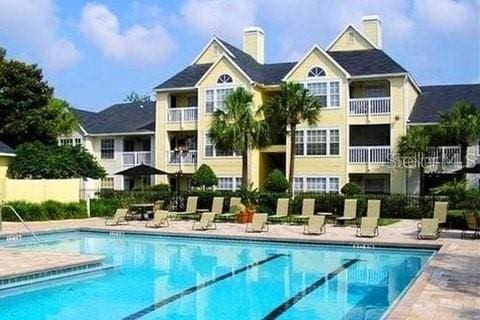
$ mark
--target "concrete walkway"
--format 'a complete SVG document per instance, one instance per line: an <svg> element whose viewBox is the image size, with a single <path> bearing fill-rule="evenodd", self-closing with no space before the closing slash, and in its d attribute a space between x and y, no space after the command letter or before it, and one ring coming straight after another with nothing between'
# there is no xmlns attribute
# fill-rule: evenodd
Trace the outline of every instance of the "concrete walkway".
<svg viewBox="0 0 480 320"><path fill-rule="evenodd" d="M390 226L380 227L380 236L374 239L364 238L360 239L355 237L355 227L336 227L328 225L326 234L319 236L307 236L302 233L304 227L289 225L271 225L269 233L253 234L246 234L244 225L229 223L219 223L217 230L201 231L196 232L191 230L192 222L188 221L172 221L169 228L153 229L144 227L144 223L132 222L126 226L105 227L103 219L97 218L92 219L38 222L29 223L30 227L35 231L55 230L84 227L120 231L150 232L162 234L170 234L256 238L275 239L332 243L351 243L355 242L369 244L381 245L381 244L412 247L430 245L441 247L439 251L427 265L424 271L406 294L395 307L389 316L389 319L471 319L480 320L480 240L460 240L460 232L451 230L443 233L439 240L416 240L416 220L403 220ZM4 222L0 235L20 233L26 232L22 224ZM4 257L0 251L0 257Z"/></svg>

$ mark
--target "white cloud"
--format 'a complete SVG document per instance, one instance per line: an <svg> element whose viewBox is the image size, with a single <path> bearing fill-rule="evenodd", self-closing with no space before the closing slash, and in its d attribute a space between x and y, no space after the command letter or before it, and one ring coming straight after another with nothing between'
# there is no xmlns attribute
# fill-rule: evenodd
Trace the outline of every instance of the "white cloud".
<svg viewBox="0 0 480 320"><path fill-rule="evenodd" d="M188 0L180 10L181 16L185 23L191 27L195 33L209 36L216 35L229 39L238 39L241 35L245 27L254 25L256 9L256 3L252 0Z"/></svg>
<svg viewBox="0 0 480 320"><path fill-rule="evenodd" d="M60 35L60 21L56 14L55 5L54 0L0 0L0 33L10 38L14 41L32 48L36 51L40 60L44 63L47 68L54 70L62 69L74 63L82 56L73 43Z"/></svg>
<svg viewBox="0 0 480 320"><path fill-rule="evenodd" d="M176 45L166 30L158 23L149 28L136 24L122 31L117 16L110 11L105 5L92 3L87 3L82 10L80 25L81 29L87 38L101 50L105 56L112 58L118 61L140 65L145 65L154 64L163 61L173 50Z"/></svg>

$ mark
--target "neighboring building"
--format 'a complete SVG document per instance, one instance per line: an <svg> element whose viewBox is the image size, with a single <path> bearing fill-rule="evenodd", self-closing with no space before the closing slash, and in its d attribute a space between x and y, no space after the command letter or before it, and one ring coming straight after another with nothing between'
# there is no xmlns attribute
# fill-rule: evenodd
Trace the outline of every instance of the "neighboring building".
<svg viewBox="0 0 480 320"><path fill-rule="evenodd" d="M88 192L94 192L100 189L130 190L140 181L114 174L124 169L141 164L153 165L155 156L153 149L155 138L155 102L141 102L137 103L123 103L113 105L97 113L80 110L74 110L80 122L79 130L67 137L60 137L58 141L60 145L74 145L81 144L94 155L107 172L107 177L100 181L89 179L85 182L83 189ZM143 183L151 184L150 180Z"/></svg>
<svg viewBox="0 0 480 320"><path fill-rule="evenodd" d="M289 152L296 152L294 190L337 192L346 182L353 181L359 183L366 192L404 193L417 191L418 174L411 170L391 168L387 165L400 137L405 134L410 124L435 122L437 114L457 100L471 99L479 106L479 85L428 87L419 87L409 73L382 50L382 25L377 15L362 18L362 32L349 24L325 50L316 45L297 62L265 63L264 50L264 32L257 27L245 29L242 50L216 37L207 44L189 66L156 87L155 167L174 174L168 177L156 176L156 182L187 185L191 175L200 164L209 164L219 178L219 189L236 189L241 181L241 159L236 153L216 149L207 135L212 113L217 108L221 108L226 95L238 86L243 86L253 92L255 105L259 106L279 92L281 81L294 81L302 83L315 95L321 98L326 105L317 124L313 128L303 123L298 129L296 147L289 146L288 139L279 144L263 149L250 151L251 182L256 186L262 185L268 173L276 167L287 173ZM444 92L449 92L449 100L442 99ZM454 90L460 87L466 90Z"/></svg>
<svg viewBox="0 0 480 320"><path fill-rule="evenodd" d="M0 142L0 201L4 200L5 198L5 185L7 176L8 166L12 159L15 155L14 150L7 145L1 141Z"/></svg>

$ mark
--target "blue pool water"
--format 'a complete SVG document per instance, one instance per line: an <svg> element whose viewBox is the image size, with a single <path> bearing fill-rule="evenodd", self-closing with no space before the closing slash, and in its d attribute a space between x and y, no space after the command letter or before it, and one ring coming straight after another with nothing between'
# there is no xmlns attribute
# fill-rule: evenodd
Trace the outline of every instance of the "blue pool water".
<svg viewBox="0 0 480 320"><path fill-rule="evenodd" d="M41 236L46 241L42 244L17 246L30 250L40 250L105 255L107 263L118 265L110 270L41 285L0 293L0 319L172 319L380 319L390 306L413 281L432 254L433 250L377 249L360 249L344 246L311 245L198 239L135 235L113 236L107 234L83 232L70 232L61 234Z"/></svg>

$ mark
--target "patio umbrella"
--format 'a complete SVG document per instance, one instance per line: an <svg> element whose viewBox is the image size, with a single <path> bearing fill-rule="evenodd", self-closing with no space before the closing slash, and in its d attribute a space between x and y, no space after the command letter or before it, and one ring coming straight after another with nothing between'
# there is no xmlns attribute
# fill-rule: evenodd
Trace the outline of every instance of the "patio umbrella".
<svg viewBox="0 0 480 320"><path fill-rule="evenodd" d="M466 173L476 174L480 173L480 163L477 163L475 166L471 167L465 167L459 170L455 171L455 173L460 174L468 174Z"/></svg>
<svg viewBox="0 0 480 320"><path fill-rule="evenodd" d="M164 175L169 174L166 172L158 169L144 164L143 164L115 173L115 175L120 175L137 178L137 177L141 177L141 178L153 175ZM143 183L143 179L142 181L142 192L144 187Z"/></svg>

